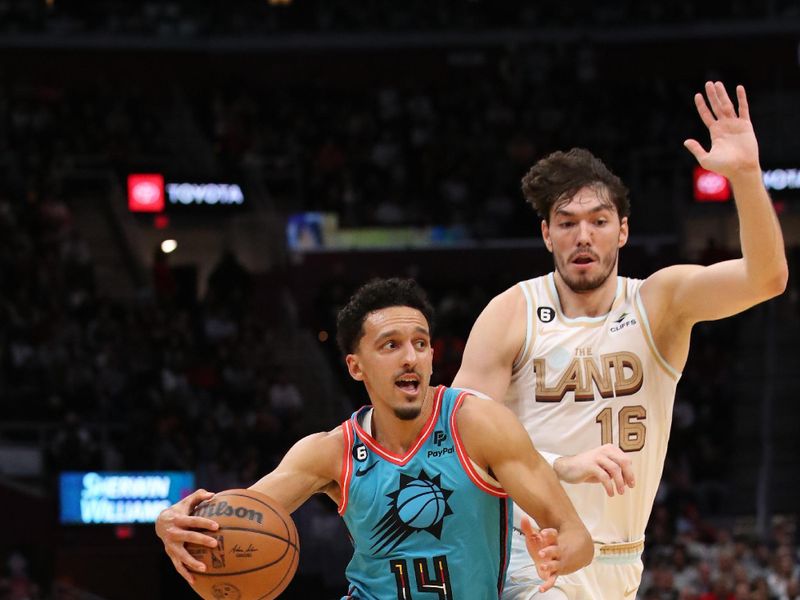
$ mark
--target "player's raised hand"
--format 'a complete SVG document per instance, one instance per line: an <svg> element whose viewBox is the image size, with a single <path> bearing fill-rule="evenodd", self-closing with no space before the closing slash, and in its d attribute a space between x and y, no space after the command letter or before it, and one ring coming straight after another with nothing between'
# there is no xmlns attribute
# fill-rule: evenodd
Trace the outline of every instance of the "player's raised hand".
<svg viewBox="0 0 800 600"><path fill-rule="evenodd" d="M533 559L539 576L544 581L539 587L539 592L544 592L553 587L559 572L561 553L558 544L558 531L551 528L539 530L534 527L529 517L523 516L521 522L521 529L525 537L528 552Z"/></svg>
<svg viewBox="0 0 800 600"><path fill-rule="evenodd" d="M162 540L166 551L178 573L193 586L194 578L186 567L187 565L196 571L205 571L205 565L191 556L185 547L185 543L190 542L210 547L216 547L217 543L214 538L194 530L198 529L215 530L219 527L215 521L202 517L192 516L193 511L198 504L213 497L214 493L199 489L175 504L161 512L156 521L156 533Z"/></svg>
<svg viewBox="0 0 800 600"><path fill-rule="evenodd" d="M687 139L683 144L695 157L701 166L731 179L739 173L760 169L757 140L750 119L748 103L744 87L740 85L736 87L738 113L722 82L709 82L705 83L705 97L699 93L694 97L696 107L702 121L708 128L711 140L711 149L707 152L699 142L693 139Z"/></svg>
<svg viewBox="0 0 800 600"><path fill-rule="evenodd" d="M617 493L622 495L627 487L633 488L635 484L631 458L618 447L609 443L579 454L572 456L558 458L553 465L556 472L560 479L568 483L599 483L603 485L609 497L613 497Z"/></svg>

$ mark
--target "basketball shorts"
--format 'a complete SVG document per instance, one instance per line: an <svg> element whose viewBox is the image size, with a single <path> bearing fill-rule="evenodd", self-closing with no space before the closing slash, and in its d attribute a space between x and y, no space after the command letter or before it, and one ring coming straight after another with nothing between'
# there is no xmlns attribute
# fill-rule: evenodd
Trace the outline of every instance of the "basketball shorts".
<svg viewBox="0 0 800 600"><path fill-rule="evenodd" d="M595 558L588 566L571 574L559 576L554 587L543 593L538 590L542 582L527 551L523 536L516 531L512 536L512 550L502 600L635 600L643 571L641 556L643 541L631 543L600 545L595 543Z"/></svg>

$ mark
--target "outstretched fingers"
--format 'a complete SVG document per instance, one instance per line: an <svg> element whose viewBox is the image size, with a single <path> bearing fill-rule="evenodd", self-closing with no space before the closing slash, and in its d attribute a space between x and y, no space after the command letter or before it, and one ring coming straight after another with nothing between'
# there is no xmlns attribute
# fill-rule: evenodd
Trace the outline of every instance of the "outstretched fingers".
<svg viewBox="0 0 800 600"><path fill-rule="evenodd" d="M718 119L723 117L732 118L736 118L736 110L731 100L723 83L719 81L713 84L717 105L713 107Z"/></svg>
<svg viewBox="0 0 800 600"><path fill-rule="evenodd" d="M744 87L741 85L737 85L736 89L738 106L739 117L745 120L750 121L749 105Z"/></svg>
<svg viewBox="0 0 800 600"><path fill-rule="evenodd" d="M698 163L703 164L703 161L708 153L705 150L699 142L693 139L688 139L683 142L684 147L691 152L698 162Z"/></svg>
<svg viewBox="0 0 800 600"><path fill-rule="evenodd" d="M716 120L714 115L708 105L704 96L700 93L696 93L694 96L694 100L696 108L701 119L706 126L707 127L711 127ZM706 83L706 92L709 94L709 87L713 93L713 87ZM711 102L711 97L709 96L709 102Z"/></svg>

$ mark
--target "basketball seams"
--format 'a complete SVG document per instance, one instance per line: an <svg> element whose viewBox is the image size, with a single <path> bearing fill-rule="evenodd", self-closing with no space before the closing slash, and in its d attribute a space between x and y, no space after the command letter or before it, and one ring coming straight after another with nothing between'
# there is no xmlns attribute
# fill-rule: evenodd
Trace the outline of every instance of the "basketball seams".
<svg viewBox="0 0 800 600"><path fill-rule="evenodd" d="M206 583L196 591L204 597L210 597L211 589L221 585L230 585L244 593L247 597L262 600L270 600L282 593L293 577L299 564L299 539L296 528L288 512L272 498L254 490L241 489L221 491L211 500L202 504L207 505L215 501L227 500L230 506L236 510L263 511L262 520L244 524L249 526L226 525L227 522L244 521L244 517L233 514L215 515L214 519L221 525L216 534L229 534L225 545L255 544L254 551L266 551L268 556L263 557L262 561L251 567L258 560L258 555L231 556L231 561L221 569L233 569L225 572L204 572L190 571Z"/></svg>
<svg viewBox="0 0 800 600"><path fill-rule="evenodd" d="M282 537L281 535L263 530L249 528L221 525L219 529L213 533L218 533L224 531L242 531L255 533L284 541L290 546L297 548L298 544L291 539L291 537Z"/></svg>
<svg viewBox="0 0 800 600"><path fill-rule="evenodd" d="M283 576L271 590L255 600L260 600L269 599L276 590L284 591L282 590L287 586L289 582L283 583L287 576L291 573L293 577L296 567L293 568L296 558L299 565L299 552L294 552L289 567L285 571Z"/></svg>
<svg viewBox="0 0 800 600"><path fill-rule="evenodd" d="M287 537L291 538L291 532L281 511L275 509L275 507L264 501L256 497L249 495L239 493L227 492L224 491L217 494L207 502L211 502L218 497L236 497L243 498L257 503L272 511L277 516L278 516L286 529Z"/></svg>

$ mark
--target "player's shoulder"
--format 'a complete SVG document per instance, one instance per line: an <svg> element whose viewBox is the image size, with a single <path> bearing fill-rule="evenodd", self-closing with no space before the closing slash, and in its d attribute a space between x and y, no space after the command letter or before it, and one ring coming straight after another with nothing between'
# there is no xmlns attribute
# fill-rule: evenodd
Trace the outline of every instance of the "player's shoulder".
<svg viewBox="0 0 800 600"><path fill-rule="evenodd" d="M328 431L313 433L306 436L300 440L295 444L295 448L308 457L313 460L325 460L341 456L346 442L345 428L342 424Z"/></svg>
<svg viewBox="0 0 800 600"><path fill-rule="evenodd" d="M456 416L459 434L466 447L471 458L476 459L479 455L472 452L481 452L481 448L514 441L520 432L524 433L517 418L509 408L499 402L468 393L464 398Z"/></svg>
<svg viewBox="0 0 800 600"><path fill-rule="evenodd" d="M466 392L458 410L457 417L460 426L463 424L479 427L487 423L493 423L504 418L509 415L513 415L509 409L501 403L490 398L477 395L470 390L463 390Z"/></svg>
<svg viewBox="0 0 800 600"><path fill-rule="evenodd" d="M640 282L639 290L643 301L649 313L654 310L666 309L670 306L673 292L677 286L698 271L703 269L702 265L684 264L676 264L659 269Z"/></svg>
<svg viewBox="0 0 800 600"><path fill-rule="evenodd" d="M346 444L344 427L341 425L329 431L322 431L308 435L295 444L292 450L294 457L302 463L307 469L331 480L335 479L341 471L342 461Z"/></svg>
<svg viewBox="0 0 800 600"><path fill-rule="evenodd" d="M525 294L523 290L523 285L527 282L520 282L515 284L493 297L484 311L508 316L509 311L515 311L524 310L526 303Z"/></svg>

